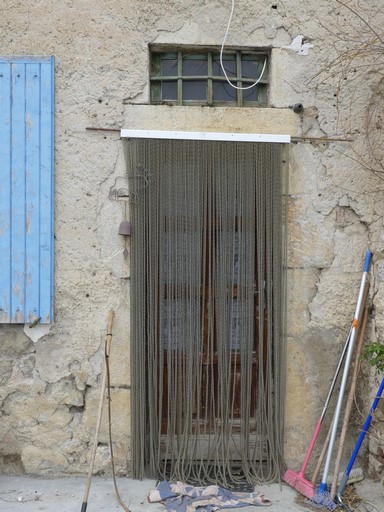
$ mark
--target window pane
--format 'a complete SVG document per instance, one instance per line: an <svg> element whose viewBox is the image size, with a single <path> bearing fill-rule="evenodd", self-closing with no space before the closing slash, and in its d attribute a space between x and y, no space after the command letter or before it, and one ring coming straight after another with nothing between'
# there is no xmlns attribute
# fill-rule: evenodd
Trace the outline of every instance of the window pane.
<svg viewBox="0 0 384 512"><path fill-rule="evenodd" d="M223 57L223 65L228 77L235 77L237 76L236 65L236 61L235 56L228 57L224 56ZM215 57L214 56L213 65L213 76L224 76L223 70L222 70L219 56Z"/></svg>
<svg viewBox="0 0 384 512"><path fill-rule="evenodd" d="M237 90L232 87L225 81L213 81L213 100L216 101L232 101L232 102L237 100Z"/></svg>
<svg viewBox="0 0 384 512"><path fill-rule="evenodd" d="M195 58L187 57L183 59L183 65L182 70L183 76L206 76L208 71L207 65L207 61L206 57L202 56L201 58Z"/></svg>
<svg viewBox="0 0 384 512"><path fill-rule="evenodd" d="M176 80L174 81L162 81L162 100L177 100L177 82Z"/></svg>
<svg viewBox="0 0 384 512"><path fill-rule="evenodd" d="M243 100L246 101L258 101L258 87L257 85L249 89L243 90ZM247 85L248 84L243 84L243 87L246 87Z"/></svg>
<svg viewBox="0 0 384 512"><path fill-rule="evenodd" d="M200 81L183 81L183 89L182 100L202 100L206 101L207 97L207 82L204 80Z"/></svg>
<svg viewBox="0 0 384 512"><path fill-rule="evenodd" d="M257 61L243 60L242 63L242 77L245 78L251 78L255 80L258 79L262 68L262 65L260 71L259 70L259 64Z"/></svg>
<svg viewBox="0 0 384 512"><path fill-rule="evenodd" d="M171 59L164 59L164 57L161 61L161 75L164 76L177 76L178 66L178 62L177 58Z"/></svg>

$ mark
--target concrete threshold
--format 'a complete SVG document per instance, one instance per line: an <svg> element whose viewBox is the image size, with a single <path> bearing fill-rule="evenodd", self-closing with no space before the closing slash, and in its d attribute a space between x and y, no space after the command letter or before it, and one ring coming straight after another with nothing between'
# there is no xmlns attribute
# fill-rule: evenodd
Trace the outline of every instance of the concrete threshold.
<svg viewBox="0 0 384 512"><path fill-rule="evenodd" d="M0 511L39 512L49 511L62 512L81 512L86 482L86 478L40 478L25 476L0 475ZM140 481L127 478L118 478L117 483L120 496L130 512L164 512L165 508L161 503L148 503L147 498L149 491L155 488L156 484L155 480L144 480ZM308 505L304 498L286 484L259 485L256 490L271 501L272 505L268 507L258 507L275 512L302 512L314 510L312 506ZM93 477L87 502L86 512L111 512L124 510L119 503L117 499L112 478ZM368 480L356 484L357 493L362 497L359 510L369 512L384 512L384 490L381 484ZM250 512L256 510L255 505L249 507L230 509L236 511Z"/></svg>

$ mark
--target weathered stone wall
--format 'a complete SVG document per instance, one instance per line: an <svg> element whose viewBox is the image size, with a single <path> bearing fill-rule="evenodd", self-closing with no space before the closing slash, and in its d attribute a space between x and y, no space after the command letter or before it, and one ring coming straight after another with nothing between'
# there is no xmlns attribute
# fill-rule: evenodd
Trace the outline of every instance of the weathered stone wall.
<svg viewBox="0 0 384 512"><path fill-rule="evenodd" d="M112 350L113 425L118 471L128 472L130 455L129 260L123 256L124 240L116 233L126 210L126 202L110 193L124 183L125 167L122 143L118 132L87 130L87 127L120 128L141 127L191 129L230 131L289 133L296 137L290 147L290 173L288 249L288 368L286 410L286 458L288 465L299 466L324 399L353 314L365 249L380 250L384 243L381 175L374 175L368 161L373 152L379 162L380 156L367 143L367 113L373 98L381 95L376 73L361 67L362 57L334 60L354 44L350 35L369 33L365 40L375 37L358 17L334 0L249 1L238 0L227 44L235 46L272 47L270 111L223 109L148 107L148 44L221 45L230 11L230 1L187 0L162 2L150 0L37 1L30 4L16 0L6 0L0 21L0 42L3 55L54 55L56 60L55 229L55 324L36 342L31 341L29 327L1 325L0 330L1 378L0 471L55 475L84 473L87 469L96 420L107 317L111 307L116 312ZM374 338L382 339L383 299L382 262L377 262L373 270L376 276L370 331ZM95 470L108 470L107 427L104 419ZM380 30L384 17L374 0L368 0L372 23ZM368 371L359 399L363 408L370 404ZM377 121L371 141L381 141L381 127ZM300 101L304 106L303 114L294 114L291 107ZM378 460L381 448L375 445L371 453ZM363 63L370 63L376 59L363 55Z"/></svg>

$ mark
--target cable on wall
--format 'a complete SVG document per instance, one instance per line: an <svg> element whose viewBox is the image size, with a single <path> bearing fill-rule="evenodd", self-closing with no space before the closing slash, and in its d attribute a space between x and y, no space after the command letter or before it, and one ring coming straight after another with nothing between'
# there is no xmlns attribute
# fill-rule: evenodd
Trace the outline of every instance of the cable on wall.
<svg viewBox="0 0 384 512"><path fill-rule="evenodd" d="M223 64L223 53L226 41L228 35L232 20L234 11L235 4L235 0L232 0L232 7L225 34L221 47L220 54L220 65L226 79L229 85L235 89L240 90L246 90L250 89L258 84L262 78L266 67L267 59L265 58L262 70L260 75L254 83L248 86L244 87L240 87L233 84L229 79Z"/></svg>

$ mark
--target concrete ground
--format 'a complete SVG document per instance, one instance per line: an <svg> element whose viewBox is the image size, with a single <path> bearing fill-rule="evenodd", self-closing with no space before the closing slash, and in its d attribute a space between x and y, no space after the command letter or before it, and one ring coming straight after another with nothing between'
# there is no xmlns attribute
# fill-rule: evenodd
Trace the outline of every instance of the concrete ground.
<svg viewBox="0 0 384 512"><path fill-rule="evenodd" d="M37 512L81 512L86 482L86 478L71 478L49 479L35 478L24 476L8 476L0 475L0 511ZM121 498L131 512L160 512L165 510L163 505L156 503L148 503L147 498L148 492L155 488L156 482L152 480L139 481L126 478L119 478L117 483ZM262 493L272 501L272 506L263 508L275 512L304 512L313 510L297 492L285 484L274 484L257 487L258 491ZM86 507L87 512L111 512L123 510L117 500L112 478L93 477ZM369 512L384 512L384 488L379 484L369 480L365 480L355 485L357 492L362 499L359 510ZM242 508L230 509L246 512L256 511L256 506Z"/></svg>

